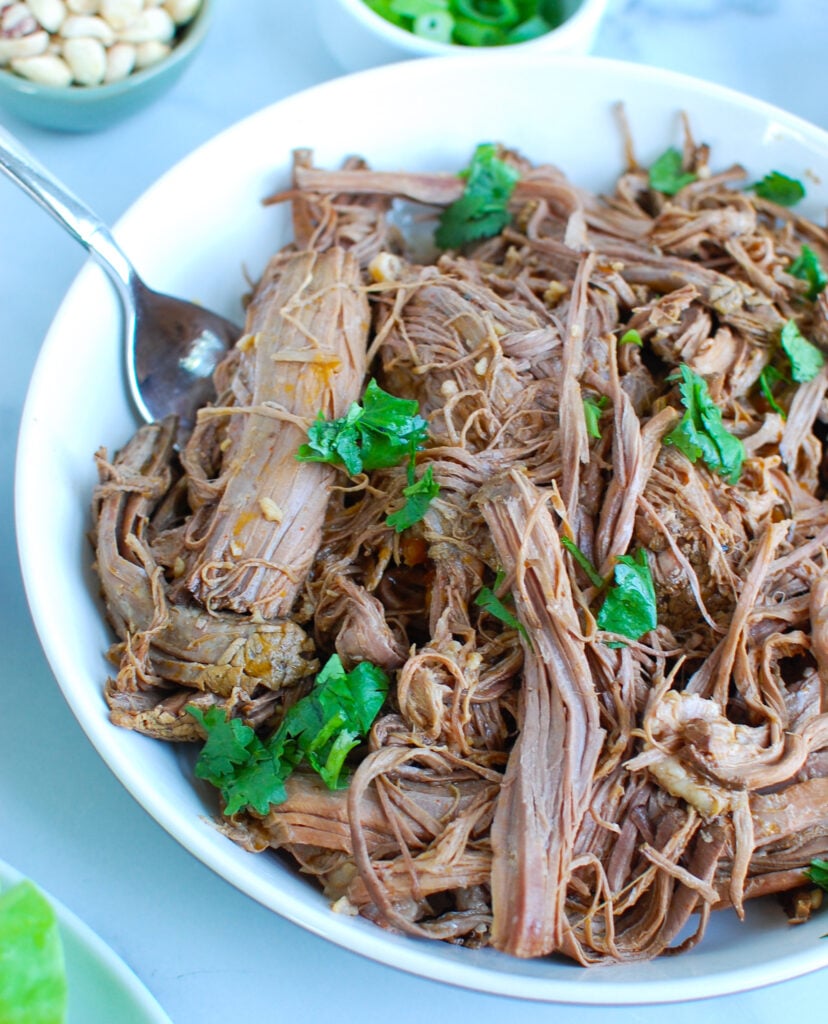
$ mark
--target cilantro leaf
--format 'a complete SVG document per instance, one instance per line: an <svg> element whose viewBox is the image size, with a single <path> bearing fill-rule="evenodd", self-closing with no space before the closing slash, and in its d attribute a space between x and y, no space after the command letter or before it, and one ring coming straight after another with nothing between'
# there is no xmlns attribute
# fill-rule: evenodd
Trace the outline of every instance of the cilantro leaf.
<svg viewBox="0 0 828 1024"><path fill-rule="evenodd" d="M633 555L619 556L614 569L614 584L608 591L596 621L599 629L619 634L635 640L657 626L656 596L646 551L642 548ZM610 646L620 646L615 641Z"/></svg>
<svg viewBox="0 0 828 1024"><path fill-rule="evenodd" d="M674 195L685 186L697 180L697 176L693 173L683 171L683 161L681 153L674 147L670 147L653 163L648 172L650 188L667 195Z"/></svg>
<svg viewBox="0 0 828 1024"><path fill-rule="evenodd" d="M229 816L248 806L265 815L271 806L286 800L285 780L305 760L330 789L342 788L345 758L371 726L387 695L389 680L382 669L368 662L361 662L347 674L338 655L332 655L319 674L311 691L288 709L279 727L270 739L263 743L254 730L237 719L228 719L220 708L212 707L204 713L191 704L186 709L202 726L208 736L195 767L196 774L221 790L225 803L224 813Z"/></svg>
<svg viewBox="0 0 828 1024"><path fill-rule="evenodd" d="M772 409L786 420L786 413L779 405L774 396L773 389L777 382L786 380L783 374L775 367L771 363L764 367L759 376L758 381L761 390Z"/></svg>
<svg viewBox="0 0 828 1024"><path fill-rule="evenodd" d="M629 329L621 336L618 343L622 345L625 344L633 344L640 347L643 347L643 340L639 332L635 329Z"/></svg>
<svg viewBox="0 0 828 1024"><path fill-rule="evenodd" d="M470 241L495 236L511 221L508 205L519 176L518 171L497 157L497 147L491 144L481 144L476 149L469 168L460 175L466 179L464 194L456 201L443 210L435 236L435 242L441 249L458 248Z"/></svg>
<svg viewBox="0 0 828 1024"><path fill-rule="evenodd" d="M602 395L597 402L590 398L583 398L583 406L587 432L590 437L600 439L602 435L600 428L600 419L602 412L607 405L609 400L606 395Z"/></svg>
<svg viewBox="0 0 828 1024"><path fill-rule="evenodd" d="M402 491L406 501L402 508L387 517L386 523L400 533L422 520L432 500L439 492L440 488L433 478L433 469L431 465L427 466L419 481L414 481L413 461L410 465L408 486Z"/></svg>
<svg viewBox="0 0 828 1024"><path fill-rule="evenodd" d="M732 484L738 482L744 457L744 447L741 440L727 431L723 424L721 412L710 397L706 381L685 364L680 367L682 381L679 387L686 412L680 422L664 439L665 444L675 446L694 464L700 457L711 470L726 478Z"/></svg>
<svg viewBox="0 0 828 1024"><path fill-rule="evenodd" d="M294 731L291 716L297 708L305 703L318 705L325 720L341 715L345 726L352 731L363 734L368 732L383 704L388 691L389 681L385 671L367 661L358 663L350 672L346 673L339 656L334 654L330 657L317 678L315 687L309 694L290 709L281 727L292 735Z"/></svg>
<svg viewBox="0 0 828 1024"><path fill-rule="evenodd" d="M781 206L789 207L794 205L806 196L804 185L798 180L776 171L771 171L750 187L759 197L775 203Z"/></svg>
<svg viewBox="0 0 828 1024"><path fill-rule="evenodd" d="M808 282L809 287L805 297L813 302L825 288L828 283L828 277L822 267L814 250L806 244L802 244L799 256L790 265L787 272L797 278Z"/></svg>
<svg viewBox="0 0 828 1024"><path fill-rule="evenodd" d="M523 625L501 599L496 596L495 590L499 589L505 576L502 571L497 573L493 589L488 587L482 587L475 599L474 604L502 622L508 627L519 631L528 641L528 633Z"/></svg>
<svg viewBox="0 0 828 1024"><path fill-rule="evenodd" d="M283 783L289 772L280 765L252 728L235 718L227 718L224 711L218 707L211 707L205 713L191 704L186 709L199 723L208 736L195 767L196 776L207 781L220 790L225 802L224 814L231 815L249 805L260 814L266 814L271 803L281 803L287 798Z"/></svg>
<svg viewBox="0 0 828 1024"><path fill-rule="evenodd" d="M828 892L828 860L816 858L811 860L810 864L804 871L805 875L810 881L824 890Z"/></svg>
<svg viewBox="0 0 828 1024"><path fill-rule="evenodd" d="M363 471L394 466L424 446L427 436L427 422L418 415L418 404L415 400L401 399L382 390L372 379L365 390L362 404L353 403L345 416L334 420L326 420L321 413L308 430L308 442L300 446L296 458L301 461L322 462L343 465L352 477Z"/></svg>
<svg viewBox="0 0 828 1024"><path fill-rule="evenodd" d="M599 588L603 587L605 583L604 578L600 575L587 557L572 539L565 535L560 537L562 546L569 552L577 563L583 570L593 585Z"/></svg>
<svg viewBox="0 0 828 1024"><path fill-rule="evenodd" d="M0 895L0 1020L8 1024L64 1024L67 1006L67 983L63 947L55 911L43 893L31 881L25 880L12 886Z"/></svg>
<svg viewBox="0 0 828 1024"><path fill-rule="evenodd" d="M794 381L798 383L804 383L813 379L820 371L825 361L822 352L802 335L794 320L788 320L783 326L780 337L781 345L791 364L791 374Z"/></svg>

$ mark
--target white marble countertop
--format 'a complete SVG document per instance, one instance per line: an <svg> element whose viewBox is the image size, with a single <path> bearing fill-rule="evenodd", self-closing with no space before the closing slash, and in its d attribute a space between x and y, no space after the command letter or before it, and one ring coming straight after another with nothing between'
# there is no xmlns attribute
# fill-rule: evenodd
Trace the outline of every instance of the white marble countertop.
<svg viewBox="0 0 828 1024"><path fill-rule="evenodd" d="M759 991L694 1004L624 1008L552 1007L472 993L412 977L341 950L269 913L208 870L168 836L128 795L100 760L65 705L42 654L28 612L18 572L13 523L14 452L21 406L39 344L63 295L84 260L84 252L4 179L0 183L0 334L7 367L0 378L0 649L6 652L0 664L0 857L39 881L100 934L138 974L177 1024L234 1024L238 1021L368 1021L381 1018L411 1024L424 1017L518 1024L556 1019L585 1024L612 1018L618 1022L697 1021L700 1012L710 1024L731 1019L775 1023L793 1012L800 1021L824 1019L825 971ZM293 0L219 0L212 32L196 63L172 92L147 111L101 134L52 134L0 116L0 120L107 220L113 221L167 168L198 144L241 117L284 96L340 74L316 36L310 3ZM823 0L614 0L596 46L597 53L684 71L756 95L828 128L825 60L828 12Z"/></svg>

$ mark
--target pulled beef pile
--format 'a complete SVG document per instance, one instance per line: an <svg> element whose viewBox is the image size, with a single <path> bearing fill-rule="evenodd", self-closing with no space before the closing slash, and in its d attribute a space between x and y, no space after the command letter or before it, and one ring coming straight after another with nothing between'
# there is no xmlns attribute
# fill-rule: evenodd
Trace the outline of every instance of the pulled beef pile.
<svg viewBox="0 0 828 1024"><path fill-rule="evenodd" d="M499 151L519 174L505 227L496 235L422 260L411 253L391 211L397 200L422 204L421 218L458 200L465 185L455 174L378 173L353 159L337 171L314 168L309 152L296 153L292 188L271 201L292 203L294 240L275 255L251 297L244 336L216 373L216 398L179 454L171 421L145 426L112 460L101 451L95 504L96 564L117 642L109 653L118 670L105 689L113 723L170 741L202 741L202 724L185 709L218 707L267 737L310 688L321 665L336 651L346 669L369 660L392 679L387 700L364 743L351 754L350 785L335 791L304 767L287 779L287 799L261 814L249 807L222 819L222 829L250 850L287 850L341 912L358 913L397 931L535 957L557 952L583 964L648 958L697 943L713 910L766 894L788 893L802 918L813 901L805 868L828 853L828 508L824 443L828 421L828 366L799 383L780 361L780 332L791 321L815 347L828 346L828 289L809 296L807 281L789 273L804 244L828 267L827 231L749 190L742 168L711 172L708 150L687 137L682 157L691 180L671 196L657 191L633 160L609 197L587 194L554 169ZM429 466L439 490L420 521L398 533L385 520L404 503L405 464L350 476L340 466L296 460L313 420L344 416L371 377L392 395L418 400L429 440L416 456L418 476ZM680 373L702 377L726 432L741 440L744 457L737 480L668 440L684 417ZM657 625L636 638L600 628L598 613L620 558L641 552L653 580ZM499 615L477 597L487 587L512 614Z"/></svg>

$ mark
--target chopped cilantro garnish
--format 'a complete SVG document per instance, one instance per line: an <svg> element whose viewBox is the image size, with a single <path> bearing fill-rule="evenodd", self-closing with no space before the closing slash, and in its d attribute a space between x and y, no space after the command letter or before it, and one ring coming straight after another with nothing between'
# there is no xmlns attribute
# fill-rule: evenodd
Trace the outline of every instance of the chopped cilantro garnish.
<svg viewBox="0 0 828 1024"><path fill-rule="evenodd" d="M269 740L263 742L252 729L237 719L228 718L220 708L213 707L204 712L190 704L186 709L204 728L208 736L195 767L195 773L219 789L225 801L224 814L231 815L248 806L265 815L271 805L286 800L285 782L295 768L306 761L330 789L342 788L345 757L369 730L385 699L388 689L388 678L382 669L368 662L359 663L351 672L346 673L339 657L333 654L321 671L311 692L288 709L279 727Z"/></svg>
<svg viewBox="0 0 828 1024"><path fill-rule="evenodd" d="M825 361L822 352L802 335L795 321L789 319L783 326L780 337L781 345L791 364L791 374L794 381L798 383L805 383L813 379L820 371Z"/></svg>
<svg viewBox="0 0 828 1024"><path fill-rule="evenodd" d="M640 548L635 555L619 555L614 570L614 582L608 591L596 621L599 629L625 636L632 640L637 639L657 626L656 597L646 551ZM610 646L619 646L615 641Z"/></svg>
<svg viewBox="0 0 828 1024"><path fill-rule="evenodd" d="M0 896L0 1021L10 1024L61 1024L65 1019L67 1004L67 985L63 947L55 911L43 893L31 881L25 880L7 889Z"/></svg>
<svg viewBox="0 0 828 1024"><path fill-rule="evenodd" d="M763 178L750 186L759 197L785 207L789 207L794 205L806 196L805 188L801 182L777 171L771 171Z"/></svg>
<svg viewBox="0 0 828 1024"><path fill-rule="evenodd" d="M583 570L593 585L601 589L605 583L603 578L597 571L588 558L580 549L574 541L564 534L561 538L561 544L572 556L576 562Z"/></svg>
<svg viewBox="0 0 828 1024"><path fill-rule="evenodd" d="M822 889L828 892L828 860L816 858L811 860L810 865L806 868L804 872L807 878L813 883Z"/></svg>
<svg viewBox="0 0 828 1024"><path fill-rule="evenodd" d="M684 171L681 153L675 147L670 147L653 163L649 170L649 184L652 189L667 195L674 195L685 186L697 180L697 176L693 173Z"/></svg>
<svg viewBox="0 0 828 1024"><path fill-rule="evenodd" d="M742 441L727 431L723 424L721 412L710 396L706 381L685 364L681 364L680 370L682 379L679 387L686 412L680 422L664 439L664 444L676 446L693 464L701 457L709 469L724 477L732 484L738 482L744 457L744 447Z"/></svg>
<svg viewBox="0 0 828 1024"><path fill-rule="evenodd" d="M779 405L774 396L773 389L776 384L781 381L786 381L785 377L773 364L769 364L764 367L759 376L758 382L761 390L772 409L785 419L787 415Z"/></svg>
<svg viewBox="0 0 828 1024"><path fill-rule="evenodd" d="M500 588L504 578L504 574L501 570L496 576L494 588L485 587L481 588L474 601L475 605L483 609L510 628L518 630L522 635L528 639L528 635L524 626L497 595L495 591Z"/></svg>
<svg viewBox="0 0 828 1024"><path fill-rule="evenodd" d="M809 286L805 297L813 302L825 288L828 283L828 277L822 267L814 250L806 244L802 244L799 257L791 263L788 269L789 274L807 282Z"/></svg>
<svg viewBox="0 0 828 1024"><path fill-rule="evenodd" d="M467 181L462 197L443 210L435 236L435 242L441 249L458 248L470 241L493 236L502 230L510 221L508 205L519 175L515 169L497 156L497 147L491 144L481 144L476 149L469 168L460 175Z"/></svg>
<svg viewBox="0 0 828 1024"><path fill-rule="evenodd" d="M308 443L301 445L295 458L303 461L341 463L352 476L364 471L394 466L423 446L427 436L427 424L418 414L418 403L414 400L401 399L386 393L371 379L366 389L362 404L353 403L345 416L334 420L326 420L321 413L308 430Z"/></svg>
<svg viewBox="0 0 828 1024"><path fill-rule="evenodd" d="M229 720L220 708L212 707L204 712L190 704L186 709L200 724L208 735L195 767L195 774L220 790L225 802L224 814L231 815L248 806L261 814L267 813L270 805L283 802L286 798L284 782L294 767L283 765L278 757L259 738L253 729L234 717Z"/></svg>
<svg viewBox="0 0 828 1024"><path fill-rule="evenodd" d="M402 491L406 501L402 508L387 517L386 523L400 533L422 520L432 500L440 491L439 485L434 481L432 466L428 465L419 481L414 480L414 465L413 460L409 465L409 485Z"/></svg>
<svg viewBox="0 0 828 1024"><path fill-rule="evenodd" d="M618 343L622 345L627 344L632 344L640 347L643 346L643 340L639 332L635 329L629 329L621 336Z"/></svg>
<svg viewBox="0 0 828 1024"><path fill-rule="evenodd" d="M607 406L609 401L607 396L603 395L596 401L590 398L583 398L583 406L587 432L589 436L600 439L602 435L600 428L600 419L603 409Z"/></svg>

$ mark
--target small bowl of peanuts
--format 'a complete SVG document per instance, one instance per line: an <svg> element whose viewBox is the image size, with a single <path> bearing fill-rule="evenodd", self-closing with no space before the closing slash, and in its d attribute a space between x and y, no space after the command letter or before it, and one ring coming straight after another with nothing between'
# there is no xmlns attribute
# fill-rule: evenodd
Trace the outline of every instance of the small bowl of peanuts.
<svg viewBox="0 0 828 1024"><path fill-rule="evenodd" d="M0 0L0 106L14 115L42 127L67 131L101 130L150 104L178 80L206 34L212 0Z"/></svg>

